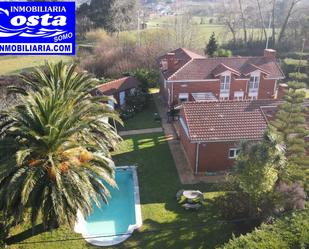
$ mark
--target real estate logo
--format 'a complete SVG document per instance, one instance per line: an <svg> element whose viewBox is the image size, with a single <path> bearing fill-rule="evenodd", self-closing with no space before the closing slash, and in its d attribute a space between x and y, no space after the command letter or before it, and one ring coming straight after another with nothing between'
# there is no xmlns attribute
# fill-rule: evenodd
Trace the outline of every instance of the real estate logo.
<svg viewBox="0 0 309 249"><path fill-rule="evenodd" d="M75 2L0 2L0 55L18 54L23 55L28 54L43 54L58 55L62 54L71 55L75 54Z"/></svg>

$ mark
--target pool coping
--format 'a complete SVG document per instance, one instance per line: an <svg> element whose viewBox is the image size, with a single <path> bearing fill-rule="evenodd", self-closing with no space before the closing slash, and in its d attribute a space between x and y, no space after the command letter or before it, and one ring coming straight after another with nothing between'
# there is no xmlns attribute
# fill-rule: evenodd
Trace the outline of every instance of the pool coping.
<svg viewBox="0 0 309 249"><path fill-rule="evenodd" d="M110 239L111 236L105 236L109 238L109 239L104 241L104 236L84 236L82 227L80 226L86 222L82 215L80 211L78 211L77 216L77 221L74 228L75 232L80 233L81 233L84 239L89 243L93 245L100 246L110 246L119 244L123 242L129 238L133 233L134 231L142 226L142 218L140 198L138 179L137 172L137 166L132 165L134 166L120 166L115 168L118 169L132 169L133 177L134 198L135 206L135 224L133 225L129 225L127 232L123 234L116 236L113 237L115 238Z"/></svg>

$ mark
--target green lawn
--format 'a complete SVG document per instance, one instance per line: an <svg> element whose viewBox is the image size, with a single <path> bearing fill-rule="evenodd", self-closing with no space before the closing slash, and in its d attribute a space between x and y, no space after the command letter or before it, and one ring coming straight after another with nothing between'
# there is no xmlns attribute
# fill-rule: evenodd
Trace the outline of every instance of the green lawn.
<svg viewBox="0 0 309 249"><path fill-rule="evenodd" d="M22 72L28 70L33 69L31 68L43 65L44 65L45 61L53 62L57 62L61 60L68 61L72 60L73 57L65 56L1 56L0 59L1 66L0 69L0 75L14 74Z"/></svg>
<svg viewBox="0 0 309 249"><path fill-rule="evenodd" d="M137 165L140 189L142 209L143 225L140 231L134 233L131 238L119 246L113 248L137 248L158 249L162 248L166 249L171 248L179 249L204 248L213 248L225 242L231 237L233 230L231 225L218 222L217 211L210 200L221 192L215 192L215 186L208 185L192 186L182 186L179 180L173 160L166 140L162 133L139 135L126 138L122 143L118 151L113 154L117 165ZM70 231L68 227L62 227L51 233L47 232L31 237L23 242L34 242L43 241L35 244L16 244L9 247L16 249L34 248L32 249L46 249L63 248L67 249L96 248L89 245L75 233ZM177 203L175 199L175 193L182 188L198 188L204 191L207 201L205 206L199 211L185 211ZM24 230L30 226L28 226L24 226L15 228L15 234ZM42 243L47 240L56 240L75 239L77 240Z"/></svg>
<svg viewBox="0 0 309 249"><path fill-rule="evenodd" d="M161 126L160 122L155 120L154 117L154 113L158 112L157 111L155 104L152 99L149 104L149 107L141 112L136 114L134 117L124 121L124 127L120 126L118 126L118 130L122 131L127 130L143 129L160 127Z"/></svg>
<svg viewBox="0 0 309 249"><path fill-rule="evenodd" d="M231 33L224 24L209 23L209 19L217 19L215 18L203 17L204 22L205 23L201 24L201 19L202 17L198 16L192 16L192 22L191 31L192 33L191 46L197 49L204 49L212 33L214 32L218 41L220 44L228 41L233 38ZM168 16L163 16L156 18L150 19L147 23L147 29L161 28L166 29L175 30L175 16L170 15ZM260 29L256 28L248 29L248 35L253 35L253 38L258 39L260 38ZM243 38L243 34L241 31L237 33L237 38Z"/></svg>

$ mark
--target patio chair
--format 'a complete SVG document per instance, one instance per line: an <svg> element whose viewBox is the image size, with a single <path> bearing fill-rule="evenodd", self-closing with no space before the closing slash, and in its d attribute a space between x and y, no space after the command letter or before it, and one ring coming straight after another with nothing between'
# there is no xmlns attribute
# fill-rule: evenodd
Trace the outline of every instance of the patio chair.
<svg viewBox="0 0 309 249"><path fill-rule="evenodd" d="M192 203L193 204L189 203L185 203L184 205L183 203L183 208L184 206L185 210L197 210L201 208L203 206L199 203L194 204Z"/></svg>
<svg viewBox="0 0 309 249"><path fill-rule="evenodd" d="M182 195L183 195L184 190L183 189L179 190L176 194L176 200L179 201L180 200Z"/></svg>
<svg viewBox="0 0 309 249"><path fill-rule="evenodd" d="M199 193L198 194L198 198L200 201L204 201L204 196L202 192L198 191Z"/></svg>

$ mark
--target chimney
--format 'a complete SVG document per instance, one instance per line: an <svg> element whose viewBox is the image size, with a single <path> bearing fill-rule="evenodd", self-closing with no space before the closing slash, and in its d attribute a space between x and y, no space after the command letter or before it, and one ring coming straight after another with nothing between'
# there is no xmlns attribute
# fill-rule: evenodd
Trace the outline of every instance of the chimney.
<svg viewBox="0 0 309 249"><path fill-rule="evenodd" d="M288 86L288 85L283 83L278 85L280 86L278 87L276 99L281 100L282 100L287 90Z"/></svg>
<svg viewBox="0 0 309 249"><path fill-rule="evenodd" d="M175 67L175 58L176 60L175 55L175 53L168 53L167 56L167 69L170 71L174 71Z"/></svg>
<svg viewBox="0 0 309 249"><path fill-rule="evenodd" d="M274 59L275 61L276 57L276 50L270 49L264 49L264 57L271 59Z"/></svg>

